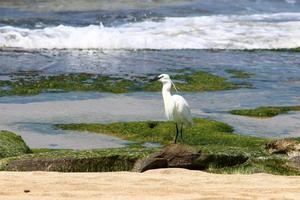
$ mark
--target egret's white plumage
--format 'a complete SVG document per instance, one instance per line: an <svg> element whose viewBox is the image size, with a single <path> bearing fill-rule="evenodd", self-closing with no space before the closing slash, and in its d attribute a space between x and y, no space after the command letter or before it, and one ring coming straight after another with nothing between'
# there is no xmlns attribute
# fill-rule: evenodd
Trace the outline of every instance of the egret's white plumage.
<svg viewBox="0 0 300 200"><path fill-rule="evenodd" d="M175 143L176 143L178 135L179 129L181 134L181 140L182 138L182 132L183 126L186 127L191 127L193 123L191 112L189 106L187 102L182 96L178 95L172 95L171 92L172 84L173 84L168 74L160 74L156 79L161 82L163 83L162 92L162 94L164 102L165 113L168 120L173 120L176 124L176 131Z"/></svg>

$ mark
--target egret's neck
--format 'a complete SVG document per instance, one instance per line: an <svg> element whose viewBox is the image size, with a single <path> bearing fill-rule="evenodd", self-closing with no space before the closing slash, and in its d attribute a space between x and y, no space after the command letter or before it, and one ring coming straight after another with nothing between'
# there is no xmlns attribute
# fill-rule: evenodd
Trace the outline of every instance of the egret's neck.
<svg viewBox="0 0 300 200"><path fill-rule="evenodd" d="M170 98L171 98L171 86L172 88L171 82L165 82L164 84L163 82L162 94L164 99L166 100Z"/></svg>
<svg viewBox="0 0 300 200"><path fill-rule="evenodd" d="M165 112L167 119L172 119L173 117L174 102L173 102L171 94L171 89L172 85L170 81L169 82L165 82L163 83L162 94L164 102L164 106Z"/></svg>

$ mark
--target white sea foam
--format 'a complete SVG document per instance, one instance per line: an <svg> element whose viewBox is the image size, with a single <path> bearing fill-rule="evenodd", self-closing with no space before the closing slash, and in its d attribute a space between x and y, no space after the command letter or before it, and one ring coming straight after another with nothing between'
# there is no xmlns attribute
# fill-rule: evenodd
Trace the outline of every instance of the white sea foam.
<svg viewBox="0 0 300 200"><path fill-rule="evenodd" d="M264 49L293 48L300 47L300 13L279 13L275 14L234 15L221 15L192 17L172 18L168 17L161 21L147 21L127 24L115 27L105 27L101 25L92 25L84 27L75 27L62 25L54 27L49 27L42 29L31 29L19 28L10 26L0 27L0 47L16 47L28 49L38 49L42 48L51 49L148 49Z"/></svg>

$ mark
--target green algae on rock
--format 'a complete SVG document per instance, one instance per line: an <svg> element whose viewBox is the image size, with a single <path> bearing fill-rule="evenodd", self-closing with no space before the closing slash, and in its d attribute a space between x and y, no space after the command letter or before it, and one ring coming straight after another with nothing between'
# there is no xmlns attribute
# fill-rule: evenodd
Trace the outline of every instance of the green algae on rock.
<svg viewBox="0 0 300 200"><path fill-rule="evenodd" d="M0 170L19 171L49 171L72 172L95 172L118 171L126 171L131 170L136 160L140 158L144 157L155 151L155 149L145 148L128 147L126 148L109 149L89 150L48 150L50 151L45 150L34 152L36 153L22 155L14 157L5 158L0 160Z"/></svg>
<svg viewBox="0 0 300 200"><path fill-rule="evenodd" d="M29 153L31 152L30 148L29 148L21 137L11 132L7 131L0 131L0 159L2 158L14 156L18 156L24 154Z"/></svg>
<svg viewBox="0 0 300 200"><path fill-rule="evenodd" d="M17 95L35 95L44 92L59 92L82 91L93 91L104 92L121 93L128 92L132 86L133 87L134 83L128 80L115 77L111 77L102 75L84 74L70 74L66 75L44 76L24 76L26 77L19 76L13 77L12 81L0 81L0 85L3 87L9 88L4 90L0 88L0 96Z"/></svg>
<svg viewBox="0 0 300 200"><path fill-rule="evenodd" d="M152 153L160 150L160 148L146 148L142 146L143 143L148 142L160 143L166 145L172 143L175 130L173 122L149 121L144 122L120 122L108 124L68 124L56 125L57 128L80 131L87 131L111 135L130 140L136 143L125 148L96 150L82 150L84 151L67 150L33 149L32 153L22 154L15 156L0 159L0 170L16 170L20 171L35 170L62 171L66 172L77 171L116 171L131 170L134 164L138 159L146 157ZM184 144L187 146L203 153L203 155L199 161L202 164L205 171L217 173L251 173L262 172L275 174L292 175L300 175L299 170L292 165L290 160L283 155L270 155L265 148L266 143L271 139L239 135L234 133L232 127L224 123L206 119L199 119L194 119L195 125L191 128L184 131Z"/></svg>
<svg viewBox="0 0 300 200"><path fill-rule="evenodd" d="M254 74L245 71L234 69L227 69L224 71L232 75L231 78L237 78L242 79L249 78Z"/></svg>
<svg viewBox="0 0 300 200"><path fill-rule="evenodd" d="M184 130L184 143L192 148L195 148L208 155L213 159L206 159L210 162L206 171L218 173L251 173L262 172L275 174L294 175L300 175L299 171L290 165L290 161L285 156L271 155L265 149L266 143L270 141L270 139L240 135L234 133L232 127L224 123L206 119L194 119L195 124L192 128ZM56 125L57 128L68 130L83 131L87 131L111 135L140 143L148 141L164 144L168 144L172 143L175 131L175 125L171 122L148 121L144 122L120 122L108 124L66 124ZM222 165L222 159L226 162L230 161L231 158L246 158L247 156L248 160L245 163L230 167L221 167L227 165L228 163Z"/></svg>
<svg viewBox="0 0 300 200"><path fill-rule="evenodd" d="M267 106L265 107L260 107L253 109L249 109L231 110L230 113L236 115L240 115L252 117L259 117L264 118L273 117L278 115L287 113L291 111L300 111L300 106Z"/></svg>
<svg viewBox="0 0 300 200"><path fill-rule="evenodd" d="M175 83L177 88L181 91L191 92L204 91L209 91L226 90L237 89L241 87L228 81L226 78L215 75L206 72L200 71L196 72L185 74L177 74L173 76L171 76L172 79ZM161 85L158 81L153 83L149 83L145 85L143 89L146 91L157 91L161 90Z"/></svg>
<svg viewBox="0 0 300 200"><path fill-rule="evenodd" d="M294 167L292 162L288 159L283 157L276 156L271 156L267 157L253 157L251 158L246 162L240 165L229 167L220 168L210 167L207 171L212 173L229 174L245 174L262 173L266 173L280 175L300 175L300 174L299 170L295 167Z"/></svg>
<svg viewBox="0 0 300 200"><path fill-rule="evenodd" d="M114 93L124 93L140 91L160 91L162 86L158 82L154 83L150 83L148 77L118 77L103 75L80 73L82 74L70 74L42 76L35 74L16 75L12 76L11 80L0 80L0 96L19 95L36 95L45 92L59 92L82 91L109 92ZM243 86L235 84L229 82L226 78L218 76L205 72L200 71L194 72L188 72L189 73L173 74L172 78L180 90L189 92L198 91L209 91L222 90L237 89Z"/></svg>
<svg viewBox="0 0 300 200"><path fill-rule="evenodd" d="M263 147L267 139L248 136L243 136L233 133L233 128L225 123L207 119L194 118L194 127L184 130L184 143L188 145L202 147L214 152L231 152L235 151L248 152L252 151L253 152L264 151ZM119 122L108 124L64 124L56 125L56 127L65 130L86 131L111 135L127 140L141 143L148 142L152 142L164 144L172 144L175 131L175 126L173 122L153 121L146 121L144 122Z"/></svg>

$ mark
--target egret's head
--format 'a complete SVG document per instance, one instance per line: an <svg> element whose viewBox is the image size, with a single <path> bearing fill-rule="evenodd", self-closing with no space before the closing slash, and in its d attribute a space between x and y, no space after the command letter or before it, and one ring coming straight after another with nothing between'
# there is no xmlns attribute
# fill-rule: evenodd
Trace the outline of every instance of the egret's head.
<svg viewBox="0 0 300 200"><path fill-rule="evenodd" d="M171 85L173 85L176 91L178 92L178 91L175 85L172 81L169 75L167 74L162 74L158 76L151 80L151 81L155 81L159 80L158 81L163 83L164 87L165 85L169 85L169 89L171 89Z"/></svg>
<svg viewBox="0 0 300 200"><path fill-rule="evenodd" d="M171 82L170 76L167 74L162 74L158 76L153 79L152 81L156 81L157 80L163 83L170 82Z"/></svg>

